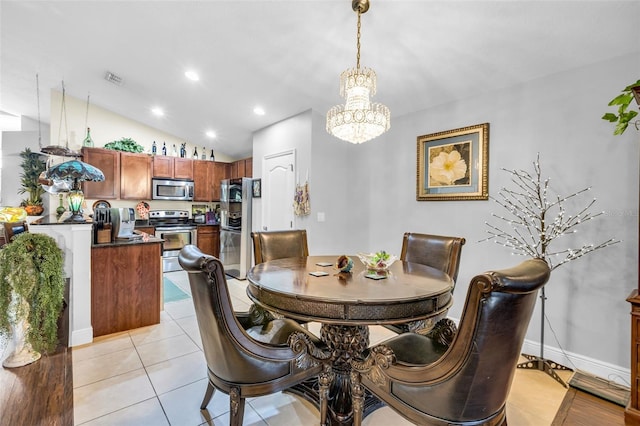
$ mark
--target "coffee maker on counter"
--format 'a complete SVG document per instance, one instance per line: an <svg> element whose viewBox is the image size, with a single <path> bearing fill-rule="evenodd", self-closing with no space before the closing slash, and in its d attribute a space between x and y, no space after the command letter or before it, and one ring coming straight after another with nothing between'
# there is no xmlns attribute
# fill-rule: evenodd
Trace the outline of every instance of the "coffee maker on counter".
<svg viewBox="0 0 640 426"><path fill-rule="evenodd" d="M134 233L135 223L135 210L132 208L110 208L110 215L112 226L112 240L124 239L128 240L140 237L140 235Z"/></svg>

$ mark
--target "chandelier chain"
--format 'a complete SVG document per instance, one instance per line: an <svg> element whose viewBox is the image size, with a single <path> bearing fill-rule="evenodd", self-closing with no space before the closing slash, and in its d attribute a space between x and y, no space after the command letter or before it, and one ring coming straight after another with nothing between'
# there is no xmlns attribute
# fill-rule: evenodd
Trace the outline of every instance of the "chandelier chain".
<svg viewBox="0 0 640 426"><path fill-rule="evenodd" d="M358 9L357 16L357 58L356 69L360 69L360 46L361 26L361 13L360 9Z"/></svg>

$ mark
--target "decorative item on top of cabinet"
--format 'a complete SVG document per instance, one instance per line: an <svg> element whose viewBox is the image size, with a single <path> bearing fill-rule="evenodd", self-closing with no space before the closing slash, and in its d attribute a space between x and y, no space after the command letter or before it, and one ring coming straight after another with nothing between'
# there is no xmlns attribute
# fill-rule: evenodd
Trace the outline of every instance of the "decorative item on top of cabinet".
<svg viewBox="0 0 640 426"><path fill-rule="evenodd" d="M82 188L84 193L85 199L118 199L120 196L120 152L118 151L99 148L90 148L82 147L83 161L101 170L105 176L105 180L101 182L92 182L88 181L82 182Z"/></svg>
<svg viewBox="0 0 640 426"><path fill-rule="evenodd" d="M203 253L211 255L219 258L219 248L220 244L219 235L219 225L199 225L197 228L197 246Z"/></svg>
<svg viewBox="0 0 640 426"><path fill-rule="evenodd" d="M194 179L193 160L189 158L183 158L164 156L155 156L152 163L153 165L152 177L157 178L189 179Z"/></svg>
<svg viewBox="0 0 640 426"><path fill-rule="evenodd" d="M121 166L120 199L151 199L151 169L152 157L145 154L136 154L121 152Z"/></svg>

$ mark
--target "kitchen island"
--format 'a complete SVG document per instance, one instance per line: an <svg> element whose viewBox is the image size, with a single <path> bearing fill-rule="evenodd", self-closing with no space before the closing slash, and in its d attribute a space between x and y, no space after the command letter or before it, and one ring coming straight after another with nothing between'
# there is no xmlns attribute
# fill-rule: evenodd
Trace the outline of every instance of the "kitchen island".
<svg viewBox="0 0 640 426"><path fill-rule="evenodd" d="M162 239L153 237L143 239L115 241L103 244L93 244L91 251L91 320L94 337L160 323L162 304Z"/></svg>

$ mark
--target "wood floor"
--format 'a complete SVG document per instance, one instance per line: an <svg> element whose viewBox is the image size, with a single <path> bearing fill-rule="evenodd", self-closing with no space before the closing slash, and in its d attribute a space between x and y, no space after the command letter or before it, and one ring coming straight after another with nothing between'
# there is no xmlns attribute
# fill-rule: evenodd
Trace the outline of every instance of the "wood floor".
<svg viewBox="0 0 640 426"><path fill-rule="evenodd" d="M22 367L7 369L0 366L0 426L73 426L73 388L72 349L68 347L69 313L65 302L58 323L58 345L54 353L47 355L43 355L39 361ZM68 300L69 281L68 278L65 287L65 300Z"/></svg>
<svg viewBox="0 0 640 426"><path fill-rule="evenodd" d="M23 367L8 369L0 368L0 425L5 426L25 425L34 426L73 426L73 389L71 349L60 346L56 353L42 357L39 361Z"/></svg>
<svg viewBox="0 0 640 426"><path fill-rule="evenodd" d="M598 426L602 425L613 426L621 426L625 425L624 416L624 409L622 406L612 403L593 395L574 388L570 388L567 393L557 414L551 426Z"/></svg>

